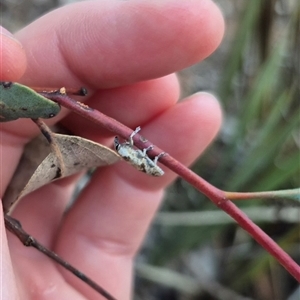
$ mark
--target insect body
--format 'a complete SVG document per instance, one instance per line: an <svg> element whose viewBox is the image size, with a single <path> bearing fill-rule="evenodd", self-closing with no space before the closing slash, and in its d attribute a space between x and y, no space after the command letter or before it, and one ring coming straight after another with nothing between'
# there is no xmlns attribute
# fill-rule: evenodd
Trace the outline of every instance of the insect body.
<svg viewBox="0 0 300 300"><path fill-rule="evenodd" d="M152 160L148 156L146 152L153 149L153 146L149 146L149 147L142 150L134 148L133 137L135 134L139 132L141 128L137 127L135 131L130 135L129 140L121 144L119 141L118 137L115 137L114 144L116 150L122 158L128 162L137 169L147 174L154 176L163 176L164 172L157 164L158 159L166 153L161 153Z"/></svg>
<svg viewBox="0 0 300 300"><path fill-rule="evenodd" d="M0 122L3 122L15 120L19 118L30 118L34 119L41 118L51 118L57 115L60 110L60 106L56 103L40 95L33 90L25 86L18 83L8 82L0 82Z"/></svg>

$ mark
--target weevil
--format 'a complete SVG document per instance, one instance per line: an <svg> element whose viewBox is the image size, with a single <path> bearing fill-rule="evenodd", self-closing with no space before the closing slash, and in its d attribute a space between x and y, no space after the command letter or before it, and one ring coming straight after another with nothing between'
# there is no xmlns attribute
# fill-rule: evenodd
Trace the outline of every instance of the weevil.
<svg viewBox="0 0 300 300"><path fill-rule="evenodd" d="M134 148L133 136L138 133L142 129L138 126L132 133L129 138L129 140L124 142L125 143L120 143L118 137L115 137L114 141L114 145L116 150L121 157L133 166L138 170L152 176L161 176L165 173L157 164L158 159L164 155L165 155L165 151L161 153L152 160L148 156L146 152L153 149L153 145L150 146L142 150Z"/></svg>
<svg viewBox="0 0 300 300"><path fill-rule="evenodd" d="M40 95L33 90L26 86L22 85L18 83L0 81L0 122L4 122L16 120L19 118L30 118L34 119L41 118L51 118L55 116L59 113L60 109L60 105Z"/></svg>

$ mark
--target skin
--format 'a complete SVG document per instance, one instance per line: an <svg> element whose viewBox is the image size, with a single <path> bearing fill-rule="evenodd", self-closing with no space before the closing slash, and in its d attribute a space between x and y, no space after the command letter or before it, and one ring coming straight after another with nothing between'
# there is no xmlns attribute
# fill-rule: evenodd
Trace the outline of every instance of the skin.
<svg viewBox="0 0 300 300"><path fill-rule="evenodd" d="M220 43L224 30L223 18L214 3L208 0L120 1L103 0L79 3L60 8L34 22L19 32L12 38L6 31L2 31L0 47L2 56L0 70L1 80L10 80L33 86L58 87L62 86L77 87L86 86L90 92L86 103L134 129L140 124L143 136L189 166L205 149L217 134L221 123L221 109L216 99L208 93L197 93L179 103L179 84L174 72L199 62L211 54ZM118 299L130 299L132 292L133 261L154 216L163 198L164 190L175 178L175 174L163 167L166 173L163 177L153 178L139 172L123 161L113 166L99 169L72 209L63 215L66 206L79 177L75 176L47 185L23 199L12 215L20 220L24 228L41 242L55 251L103 286ZM0 292L3 299L103 299L80 281L60 268L45 256L32 249L25 248L11 233L5 233L2 217L0 215L1 261ZM0 124L1 173L0 190L2 196L17 165L25 143L39 132L31 120L23 120ZM46 122L52 124L60 121L75 134L111 146L114 135L63 109L60 115Z"/></svg>

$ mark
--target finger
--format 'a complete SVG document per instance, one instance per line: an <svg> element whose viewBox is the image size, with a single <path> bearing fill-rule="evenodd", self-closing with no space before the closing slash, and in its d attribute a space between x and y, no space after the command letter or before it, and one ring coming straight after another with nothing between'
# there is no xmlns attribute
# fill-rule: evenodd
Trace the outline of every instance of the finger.
<svg viewBox="0 0 300 300"><path fill-rule="evenodd" d="M3 81L18 80L24 73L26 66L26 59L25 54L20 43L14 38L12 34L2 27L0 27L0 51L1 55L0 60L0 80ZM7 241L3 217L1 213L0 220L0 243L1 263L0 274L1 295L9 299L17 299L18 297L17 288ZM2 186L7 184L7 178L2 174L3 168L3 160L1 142L3 138L2 132L0 130L0 166L1 164L0 198L2 194ZM0 205L0 209L2 212L2 205Z"/></svg>
<svg viewBox="0 0 300 300"><path fill-rule="evenodd" d="M10 254L11 259L14 265L14 276L18 282L19 294L24 298L26 294L26 299L72 299L81 300L86 299L73 287L68 285L58 271L58 265L51 260L45 255L30 247L26 247L12 234L8 232L7 236L9 244ZM34 192L29 196L25 197L17 207L13 213L13 217L20 221L24 230L36 239L41 244L49 249L53 249L53 240L60 223L60 217L65 208L67 200L71 198L73 183L70 186L70 178L62 181L58 184L53 183L42 188Z"/></svg>
<svg viewBox="0 0 300 300"><path fill-rule="evenodd" d="M89 186L84 191L75 205L65 218L57 245L58 252L65 256L72 262L78 263L80 268L93 278L97 278L109 290L117 292L116 297L125 298L130 294L128 276L132 269L131 259L138 248L152 219L155 212L160 204L163 193L162 189L176 176L169 171L165 176L158 178L152 178L135 170L130 166L120 162L115 166L99 170ZM207 94L196 94L186 101L171 108L154 121L144 126L143 135L157 141L158 145L184 163L189 164L206 148L216 134L221 122L221 112L217 101L211 96ZM90 291L80 284L77 280L66 275L68 281L75 285L79 284L86 297L93 297Z"/></svg>
<svg viewBox="0 0 300 300"><path fill-rule="evenodd" d="M53 239L60 223L60 218L71 196L74 186L78 177L73 177L58 181L44 187L25 197L18 205L13 213L14 217L21 221L24 227L28 231L42 242L45 246L52 247ZM97 109L109 114L114 113L113 109L120 105L123 107L120 114L121 121L126 121L126 114L130 113L130 107L134 116L138 117L142 116L144 124L146 119L157 114L157 106L161 108L163 103L165 108L170 106L175 103L178 98L178 83L175 76L171 76L161 80L154 80L154 83L140 83L139 88L136 93L130 86L127 88L120 88L123 93L117 89L108 100L108 102L103 102L103 106ZM75 133L101 142L99 135L100 127L96 127L91 130L92 125L88 123L82 123L75 117L71 128ZM135 98L137 98L136 102L141 101L141 98L146 101L138 105L133 103ZM124 114L124 120L121 119ZM125 104L128 100L129 104ZM138 94L142 94L142 97ZM77 122L79 126L76 126Z"/></svg>
<svg viewBox="0 0 300 300"><path fill-rule="evenodd" d="M172 76L158 80L154 80L150 82L140 83L137 88L131 86L120 88L123 93L120 92L119 89L107 91L105 98L96 105L99 110L124 122L131 120L128 125L132 127L133 123L141 125L156 115L161 113L161 111L174 104L178 100L179 89L176 77ZM1 189L3 194L11 178L18 163L23 150L22 146L28 141L19 134L27 130L25 126L20 127L19 122L10 122L7 126L9 131L16 126L17 136L10 132L2 131L1 149L2 157L2 169L7 171L3 177ZM107 143L107 137L101 127L76 116L69 117L63 124L75 134L79 135L110 146L111 140ZM97 103L97 99L93 97L95 103ZM108 134L111 137L111 133Z"/></svg>
<svg viewBox="0 0 300 300"><path fill-rule="evenodd" d="M20 42L15 39L12 34L2 27L0 27L0 51L1 55L0 60L0 81L18 80L22 76L25 71L26 65L26 58L25 53ZM6 170L8 176L4 176L4 174L1 174L0 192L0 197L2 196L6 186L10 179L11 175L8 170L15 168L20 156L20 152L13 146L15 146L14 142L9 139L7 140L7 136L3 131L3 123L0 123L0 156L1 170ZM11 153L12 155L7 157L5 153ZM14 160L11 156L15 156ZM1 113L1 107L0 109L0 115ZM7 141L7 143L3 142Z"/></svg>
<svg viewBox="0 0 300 300"><path fill-rule="evenodd" d="M178 2L174 0L160 1L105 1L86 1L67 6L52 12L23 29L17 35L24 45L29 61L27 70L23 81L29 85L52 86L58 86L62 85L71 86L85 84L96 89L120 86L139 81L156 78L169 74L198 62L213 52L220 42L224 29L224 24L220 11L212 1L206 0L202 1L192 0Z"/></svg>
<svg viewBox="0 0 300 300"><path fill-rule="evenodd" d="M4 28L0 26L0 51L1 55L0 60L0 81L17 81L24 74L26 67L26 59L25 52L20 42L9 32Z"/></svg>
<svg viewBox="0 0 300 300"><path fill-rule="evenodd" d="M88 105L132 128L141 126L162 113L177 102L179 98L179 84L176 75L173 74L157 79L145 81L122 87L111 89L97 91L87 102ZM107 137L111 138L113 134L101 128L100 126L89 121L84 118L72 113L63 120L62 124L73 133L95 141L101 143L107 143ZM111 139L108 141L111 143Z"/></svg>
<svg viewBox="0 0 300 300"><path fill-rule="evenodd" d="M146 123L142 130L141 134L165 152L173 157L185 165L190 165L208 145L216 135L221 125L221 110L218 101L211 95L207 93L197 93L167 110L155 119L150 126ZM156 190L162 188L171 182L175 176L173 172L160 165L167 173L159 180L154 177L150 177L146 174L132 171L132 166L125 162L114 165L113 168L117 169L118 174L131 184L146 190Z"/></svg>
<svg viewBox="0 0 300 300"><path fill-rule="evenodd" d="M24 228L44 245L52 249L54 240L57 236L57 231L61 221L60 217L65 209L66 203L71 196L75 180L73 177L65 180L50 184L40 189L23 199L14 212L14 217L21 221ZM21 266L19 273L24 275L25 269L31 268L32 272L32 276L26 276L27 283L34 282L38 282L40 286L37 290L43 290L49 281L55 281L59 285L61 284L59 280L54 280L55 275L52 264L47 257L42 258L40 254L35 252L30 249L26 249L17 241L11 240L11 249L13 249L13 258L15 262ZM171 83L168 83L169 80L156 81L152 93L149 89L145 89L149 95L145 95L147 100L146 107L146 111L153 109L153 111L150 115L157 113L155 106L159 106L157 101L166 102L170 106L175 103L178 96L178 84L176 77L172 76ZM48 275L43 282L37 279L34 270L38 271L42 260L43 265ZM129 91L124 91L126 97L120 101L132 101L132 96L134 99L134 92L129 89ZM134 106L132 109L135 114L144 115L141 104L139 107L140 113ZM109 100L106 110L113 112L112 108L113 104ZM29 255L31 267L28 263L24 263L24 259ZM147 83L140 86L139 92L150 84ZM126 108L126 103L123 103L123 109L129 110L131 105ZM38 263L36 266L34 263L34 258ZM68 287L65 287L65 290L70 292ZM149 105L152 103L157 104L153 106ZM64 258L68 261L68 255ZM123 94L119 92L119 97ZM76 261L73 265L77 265ZM161 92L156 93L157 90Z"/></svg>
<svg viewBox="0 0 300 300"><path fill-rule="evenodd" d="M65 209L66 203L71 196L75 179L72 178L48 185L24 198L13 213L14 217L21 221L24 228L44 245L52 249L54 240L57 236L57 231L60 224L60 217ZM154 85L147 83L141 83L138 92L141 93L147 86L145 97L146 103L139 105L137 110L136 103L132 110L134 114L143 116L144 110L142 105L146 106L146 116L149 111L153 110L149 115L157 114L157 110L156 106L160 107L162 102L166 108L175 103L178 98L178 83L175 76L160 81L156 80ZM48 281L54 280L53 266L47 257L43 258L38 253L32 252L32 249L26 249L17 241L12 241L11 249L13 249L13 258L16 263L20 263L21 267L19 271L22 275L25 269L31 268L32 272L32 276L26 276L28 283L37 281L34 270L39 270L38 266L43 260L43 265L48 275L45 279L44 284ZM123 106L123 114L126 109L125 116L133 104L132 99L140 95L130 89L122 89L125 95L120 100ZM113 106L117 105L108 100L106 109L104 101L103 108L107 111L113 113ZM31 266L24 262L24 257L31 257L30 264L34 261L32 258L36 259L38 265ZM116 90L117 95L113 95L112 102L116 97L118 102L123 93ZM43 283L38 279L40 286L38 290L43 288ZM68 255L64 257L68 261ZM126 101L130 101L127 106ZM77 265L76 261L73 265ZM65 289L69 290L67 286Z"/></svg>

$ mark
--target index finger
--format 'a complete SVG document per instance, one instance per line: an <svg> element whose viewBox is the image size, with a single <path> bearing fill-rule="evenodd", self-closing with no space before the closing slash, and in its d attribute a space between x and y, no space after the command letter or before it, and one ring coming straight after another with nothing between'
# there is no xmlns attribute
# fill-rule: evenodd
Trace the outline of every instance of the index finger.
<svg viewBox="0 0 300 300"><path fill-rule="evenodd" d="M52 12L23 29L16 35L23 44L28 58L28 67L24 77L24 82L29 85L50 86L71 86L84 85L98 89L109 88L124 85L143 80L151 79L163 76L189 66L203 59L213 52L220 42L224 28L223 20L219 11L210 1L191 0L178 2L170 0L166 1L109 1L85 1L61 8Z"/></svg>
<svg viewBox="0 0 300 300"><path fill-rule="evenodd" d="M22 76L25 71L26 65L26 58L24 50L18 40L15 39L11 33L4 28L0 26L0 51L1 55L0 62L0 81L16 81Z"/></svg>

